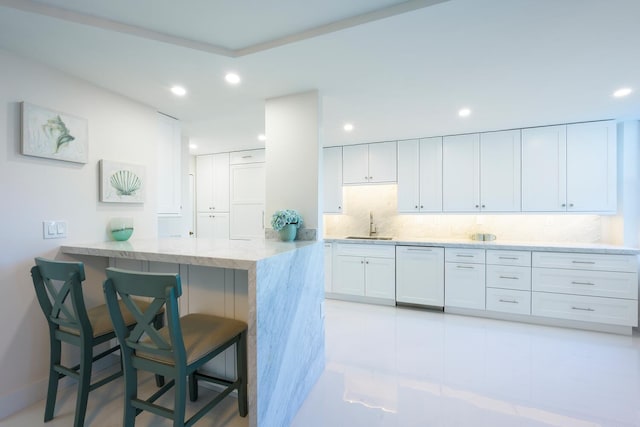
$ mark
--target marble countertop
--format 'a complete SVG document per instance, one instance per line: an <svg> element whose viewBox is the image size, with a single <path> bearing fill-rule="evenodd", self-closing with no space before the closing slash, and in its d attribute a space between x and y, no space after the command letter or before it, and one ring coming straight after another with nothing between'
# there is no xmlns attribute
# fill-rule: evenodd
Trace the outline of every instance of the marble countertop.
<svg viewBox="0 0 640 427"><path fill-rule="evenodd" d="M516 241L503 241L499 240L489 241L477 241L469 239L449 239L427 238L393 238L389 240L347 239L342 236L326 236L323 241L329 242L386 245L405 245L451 247L508 250L546 251L553 252L596 253L634 255L640 254L640 249L615 245L595 243L565 242L538 242Z"/></svg>
<svg viewBox="0 0 640 427"><path fill-rule="evenodd" d="M98 256L186 264L249 270L254 267L258 261L316 243L315 241L306 241L284 242L260 239L252 240L235 240L191 238L164 238L160 239L135 239L123 242L113 241L90 243L67 244L61 246L61 251L66 254Z"/></svg>

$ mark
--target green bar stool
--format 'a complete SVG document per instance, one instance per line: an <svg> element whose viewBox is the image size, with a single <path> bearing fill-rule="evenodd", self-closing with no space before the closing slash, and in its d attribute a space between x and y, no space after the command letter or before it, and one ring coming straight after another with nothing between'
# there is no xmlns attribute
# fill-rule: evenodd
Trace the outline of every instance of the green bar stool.
<svg viewBox="0 0 640 427"><path fill-rule="evenodd" d="M50 340L50 356L49 379L44 419L45 423L53 418L59 380L67 375L78 381L78 388L74 423L74 427L83 427L89 392L123 375L122 369L96 382L91 384L92 363L118 350L120 346L114 345L94 357L93 350L95 346L116 338L106 304L87 309L83 298L82 283L85 279L84 265L80 262L69 262L49 260L42 258L35 258L36 265L30 270L37 298L48 324ZM80 363L72 368L61 364L61 348L62 342L79 347L80 351ZM132 328L135 324L134 315L123 309L123 323L125 328ZM158 327L162 326L164 317L160 314L151 319ZM159 386L163 384L163 378L156 377ZM120 302L118 306L124 307Z"/></svg>
<svg viewBox="0 0 640 427"><path fill-rule="evenodd" d="M125 385L125 404L123 427L135 426L135 417L144 410L173 420L173 427L190 427L234 390L238 391L239 414L244 418L247 414L247 324L237 320L203 314L190 314L180 317L178 310L178 299L182 293L180 276L176 274L144 273L108 268L106 272L107 278L103 285L108 307L123 354ZM205 364L235 344L237 372L235 381L214 377L197 371ZM187 387L191 401L195 401L198 396L197 384L200 380L224 386L224 390L209 402L190 418L185 421L185 411ZM140 369L171 379L163 387L146 399L138 398L137 374ZM153 403L175 385L173 410ZM138 324L131 330L127 330L122 307L118 302L118 296L135 318ZM163 307L166 312L168 325L159 329L151 320ZM150 306L143 308L133 296L151 298Z"/></svg>

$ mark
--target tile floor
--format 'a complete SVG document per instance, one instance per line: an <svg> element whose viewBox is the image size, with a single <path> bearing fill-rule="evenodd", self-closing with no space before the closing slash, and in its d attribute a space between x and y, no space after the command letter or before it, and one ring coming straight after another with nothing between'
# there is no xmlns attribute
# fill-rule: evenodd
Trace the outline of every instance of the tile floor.
<svg viewBox="0 0 640 427"><path fill-rule="evenodd" d="M327 363L325 371L293 421L292 427L335 427L488 426L531 427L536 426L579 427L613 426L617 427L640 426L640 335L631 337L452 315L429 311L368 305L328 300L326 304ZM90 396L87 426L121 426L121 384L118 380ZM236 399L229 398L196 426L246 427L247 421L237 416ZM72 425L75 391L73 386L63 391L55 419L45 426L59 427ZM0 426L42 426L43 401L1 422ZM146 413L138 417L137 426L166 426L171 424ZM153 379L147 376L141 389L154 390Z"/></svg>

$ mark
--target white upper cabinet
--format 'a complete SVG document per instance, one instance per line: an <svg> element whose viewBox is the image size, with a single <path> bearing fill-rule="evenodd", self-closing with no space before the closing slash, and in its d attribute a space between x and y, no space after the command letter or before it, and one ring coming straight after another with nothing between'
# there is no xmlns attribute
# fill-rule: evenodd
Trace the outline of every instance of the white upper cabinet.
<svg viewBox="0 0 640 427"><path fill-rule="evenodd" d="M446 136L443 140L443 210L449 212L474 212L480 210L480 177L479 173L480 163L480 134L468 134L466 135Z"/></svg>
<svg viewBox="0 0 640 427"><path fill-rule="evenodd" d="M525 129L522 130L522 210L530 212L554 212L566 210L566 125Z"/></svg>
<svg viewBox="0 0 640 427"><path fill-rule="evenodd" d="M396 142L379 143L345 146L343 148L343 184L390 183L396 182L397 178L396 167Z"/></svg>
<svg viewBox="0 0 640 427"><path fill-rule="evenodd" d="M442 212L442 137L435 137L418 140L398 141L398 211L410 213L421 212Z"/></svg>
<svg viewBox="0 0 640 427"><path fill-rule="evenodd" d="M324 204L323 208L325 213L342 213L342 146L337 147L323 148L323 180Z"/></svg>
<svg viewBox="0 0 640 427"><path fill-rule="evenodd" d="M614 121L594 122L536 128L522 130L522 210L529 212L616 212L616 130Z"/></svg>
<svg viewBox="0 0 640 427"><path fill-rule="evenodd" d="M219 154L196 156L196 188L197 212L229 212L229 188L230 184L229 179L229 153L221 153Z"/></svg>
<svg viewBox="0 0 640 427"><path fill-rule="evenodd" d="M490 132L480 134L480 207L481 211L500 212L515 212L520 211L521 195L521 137L520 130L508 130L510 131Z"/></svg>
<svg viewBox="0 0 640 427"><path fill-rule="evenodd" d="M567 211L576 212L616 212L616 200L616 126L614 121L605 121L567 125L567 176L566 181Z"/></svg>
<svg viewBox="0 0 640 427"><path fill-rule="evenodd" d="M182 181L181 166L182 160L181 137L181 129L180 122L163 114L158 114L157 167L158 186L157 197L157 213L165 215L177 215L181 213L181 189Z"/></svg>

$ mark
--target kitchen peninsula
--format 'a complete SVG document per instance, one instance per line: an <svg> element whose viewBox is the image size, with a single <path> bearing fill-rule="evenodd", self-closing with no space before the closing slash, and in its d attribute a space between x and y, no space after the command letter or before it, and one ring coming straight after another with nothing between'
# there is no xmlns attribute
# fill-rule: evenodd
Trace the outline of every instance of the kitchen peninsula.
<svg viewBox="0 0 640 427"><path fill-rule="evenodd" d="M323 261L321 242L298 242L288 243L264 240L241 241L208 239L177 239L173 238L70 245L61 246L61 252L83 260L85 256L107 258L110 266L144 271L180 273L183 286L183 294L180 301L181 313L203 312L244 320L248 325L249 409L248 426L272 426L289 424L324 368L324 323L322 318L323 284ZM232 355L224 355L226 359L207 368L231 377L236 374Z"/></svg>

